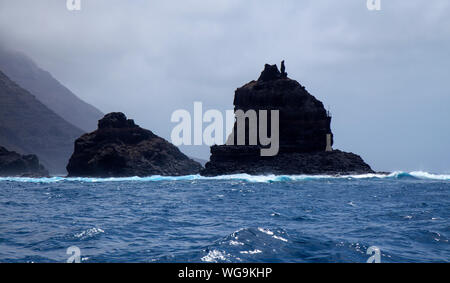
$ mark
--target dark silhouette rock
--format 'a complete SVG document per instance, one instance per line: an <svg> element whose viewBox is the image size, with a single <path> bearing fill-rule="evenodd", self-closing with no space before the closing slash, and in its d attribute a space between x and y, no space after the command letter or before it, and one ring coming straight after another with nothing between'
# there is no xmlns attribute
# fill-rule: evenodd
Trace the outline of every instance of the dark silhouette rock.
<svg viewBox="0 0 450 283"><path fill-rule="evenodd" d="M257 111L262 110L279 110L279 151L277 155L265 157L260 154L261 144L250 146L248 140L248 124L246 124L246 145L236 145L238 140L234 136L234 145L211 146L211 157L201 174L207 176L239 173L258 174L349 174L372 173L372 169L357 155L336 150L327 152L333 143L333 135L330 127L331 118L321 102L313 96L298 82L283 76L285 69L280 73L275 65L266 65L258 81L252 81L235 91L234 103L235 111L240 110L247 111L252 109ZM329 136L330 145L327 149L327 136ZM235 122L234 133L237 127Z"/></svg>
<svg viewBox="0 0 450 283"><path fill-rule="evenodd" d="M133 122L135 121L131 119L127 119L125 115L123 113L117 112L106 114L104 118L98 121L98 129L112 129L117 128L115 129L128 128L132 129L134 128L138 128L138 126Z"/></svg>
<svg viewBox="0 0 450 283"><path fill-rule="evenodd" d="M245 111L252 110L279 110L280 151L284 152L304 152L321 151L326 149L326 134L333 135L330 126L331 118L327 113L322 103L309 93L301 84L294 80L287 78L281 78L276 65L271 66L267 64L259 80L250 82L235 91L234 104L234 111L241 110ZM276 76L276 79L262 80L261 77L268 78Z"/></svg>
<svg viewBox="0 0 450 283"><path fill-rule="evenodd" d="M196 174L201 170L202 166L198 163L190 159L185 155L176 147L167 141L159 137L150 131L142 128L135 124L133 120L129 119L122 113L108 113L98 123L98 129L94 132L83 135L75 141L75 150L67 165L67 169L69 176L92 177L118 177L159 175L174 176Z"/></svg>
<svg viewBox="0 0 450 283"><path fill-rule="evenodd" d="M265 82L276 80L281 78L281 74L276 65L273 65L265 64L265 67L260 76L258 79L258 81Z"/></svg>
<svg viewBox="0 0 450 283"><path fill-rule="evenodd" d="M204 170L200 173L205 176L212 176L244 173L254 175L265 175L269 174L286 175L304 174L315 175L319 174L332 175L373 173L372 169L357 154L343 152L338 150L334 150L330 152L323 151L311 152L281 152L277 155L272 157L260 157L259 147L255 146L214 146L210 149L212 154L210 161L206 164Z"/></svg>
<svg viewBox="0 0 450 283"><path fill-rule="evenodd" d="M49 174L47 170L39 163L39 158L35 155L21 155L13 151L8 151L5 147L0 146L0 176L7 176L11 177L15 176L26 177L47 177Z"/></svg>
<svg viewBox="0 0 450 283"><path fill-rule="evenodd" d="M281 72L281 77L283 78L287 78L287 74L288 75L285 70L285 63L284 59L281 63L281 68L280 66Z"/></svg>

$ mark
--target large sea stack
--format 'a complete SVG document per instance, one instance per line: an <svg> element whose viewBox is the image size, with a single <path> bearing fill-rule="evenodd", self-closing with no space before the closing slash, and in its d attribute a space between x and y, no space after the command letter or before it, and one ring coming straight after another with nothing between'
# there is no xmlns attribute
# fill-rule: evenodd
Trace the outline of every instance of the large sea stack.
<svg viewBox="0 0 450 283"><path fill-rule="evenodd" d="M194 174L198 173L202 167L200 164L190 159L185 155L176 147L164 139L159 137L150 131L142 128L135 124L133 120L127 118L123 113L116 112L107 114L98 123L98 129L91 133L85 134L76 140L74 152L67 165L67 169L69 176L90 177L120 177L157 175L174 176Z"/></svg>
<svg viewBox="0 0 450 283"><path fill-rule="evenodd" d="M49 173L39 162L38 156L34 155L22 155L13 151L10 151L0 145L0 176L4 176L37 177L48 177Z"/></svg>
<svg viewBox="0 0 450 283"><path fill-rule="evenodd" d="M211 157L201 174L207 176L244 173L251 174L352 174L373 173L372 169L358 155L331 149L333 141L333 135L330 127L331 121L331 115L325 110L323 103L310 94L300 83L287 77L283 61L281 73L276 65L266 65L258 80L250 82L236 90L234 100L235 111L240 110L247 111L252 109L256 111L263 110L279 110L279 153L274 156L260 156L262 145L248 145L248 126L246 126L246 145L216 145L211 147Z"/></svg>

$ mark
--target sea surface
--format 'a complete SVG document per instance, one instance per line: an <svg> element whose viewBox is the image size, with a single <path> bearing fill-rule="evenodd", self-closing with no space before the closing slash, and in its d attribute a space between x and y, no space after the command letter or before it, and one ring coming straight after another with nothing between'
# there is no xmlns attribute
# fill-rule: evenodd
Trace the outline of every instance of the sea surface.
<svg viewBox="0 0 450 283"><path fill-rule="evenodd" d="M379 248L381 262L450 262L450 175L435 175L423 172L396 172L389 175L329 176L259 176L237 175L208 178L197 176L99 179L93 178L64 178L58 177L37 179L19 178L0 178L0 262L66 262L69 258L67 248L74 246L80 249L80 262L337 262L366 262L372 254L367 254L368 247Z"/></svg>

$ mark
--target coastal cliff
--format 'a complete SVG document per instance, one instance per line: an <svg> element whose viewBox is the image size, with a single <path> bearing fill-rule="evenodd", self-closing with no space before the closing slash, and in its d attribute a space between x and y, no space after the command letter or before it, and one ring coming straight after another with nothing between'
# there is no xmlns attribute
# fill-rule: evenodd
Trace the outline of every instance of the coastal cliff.
<svg viewBox="0 0 450 283"><path fill-rule="evenodd" d="M260 149L265 147L258 142L256 145L248 145L249 128L246 124L245 133L245 145L236 145L236 122L231 138L233 145L215 145L211 147L211 157L201 174L207 176L244 173L251 174L352 174L373 173L372 169L358 155L337 150L332 150L333 140L333 134L331 130L331 115L325 110L323 103L310 94L300 83L287 77L283 61L281 73L276 65L266 65L258 80L249 82L235 91L234 104L234 111L241 110L245 112L249 110L279 110L279 152L274 156L261 156Z"/></svg>
<svg viewBox="0 0 450 283"><path fill-rule="evenodd" d="M66 174L65 167L73 150L73 143L75 139L81 135L83 131L70 124L43 104L32 94L13 81L0 70L0 145L6 148L10 151L14 151L22 155L34 154L38 157L40 162L49 170L52 175L62 175Z"/></svg>
<svg viewBox="0 0 450 283"><path fill-rule="evenodd" d="M82 100L78 97L70 90L56 79L52 74L38 66L38 64L25 54L13 50L9 50L0 46L0 70L13 81L21 87L34 95L36 99L50 110L63 119L83 132L89 132L95 130L97 121L104 116L98 109ZM67 158L64 163L63 168L67 162Z"/></svg>
<svg viewBox="0 0 450 283"><path fill-rule="evenodd" d="M164 139L159 137L150 131L142 128L135 124L133 120L127 118L123 113L116 112L108 114L98 122L98 129L91 133L85 134L75 141L75 145L74 152L69 161L67 168L69 176L90 177L122 177L137 176L166 175L174 176L196 174L199 172L202 166L185 155L176 147Z"/></svg>

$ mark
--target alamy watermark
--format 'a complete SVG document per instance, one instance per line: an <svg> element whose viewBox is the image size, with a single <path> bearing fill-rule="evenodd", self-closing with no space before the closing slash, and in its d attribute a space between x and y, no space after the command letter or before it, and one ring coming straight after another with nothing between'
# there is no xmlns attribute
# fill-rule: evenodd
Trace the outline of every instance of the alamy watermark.
<svg viewBox="0 0 450 283"><path fill-rule="evenodd" d="M203 106L202 102L194 102L194 108L193 119L191 114L188 110L182 109L175 110L171 116L171 123L179 123L172 129L171 136L171 141L175 146L186 145L226 145L230 146L235 145L242 146L246 145L251 146L260 146L260 156L274 156L278 154L280 146L280 117L279 110L256 110L252 109L242 110L225 110L225 118L221 111L215 109L209 110L203 113ZM330 133L323 138L327 140L325 151L332 151L332 137ZM203 123L210 123L205 128ZM226 129L224 135L224 124ZM223 136L227 136L226 141Z"/></svg>
<svg viewBox="0 0 450 283"><path fill-rule="evenodd" d="M66 254L71 256L65 261L68 263L80 263L81 261L81 251L79 247L75 246L72 246L68 248L67 247ZM367 263L381 263L381 251L378 247L374 246L372 246L367 249L366 254L370 256L366 262Z"/></svg>
<svg viewBox="0 0 450 283"><path fill-rule="evenodd" d="M81 9L81 0L67 0L66 2L66 6L67 10L72 11L80 11Z"/></svg>
<svg viewBox="0 0 450 283"><path fill-rule="evenodd" d="M66 0L66 4L67 10L72 11L80 11L81 9L81 0ZM381 0L367 0L366 5L368 10L373 11L380 11L381 9Z"/></svg>
<svg viewBox="0 0 450 283"><path fill-rule="evenodd" d="M367 4L367 9L371 11L380 11L381 9L381 0L367 0L366 6Z"/></svg>
<svg viewBox="0 0 450 283"><path fill-rule="evenodd" d="M65 261L68 263L80 263L81 261L81 251L79 247L75 246L72 246L68 248L67 247L66 254L71 256Z"/></svg>
<svg viewBox="0 0 450 283"><path fill-rule="evenodd" d="M224 118L222 114L219 110L209 110L203 113L203 109L202 102L194 102L194 109L193 122L190 112L184 109L180 109L173 112L171 116L171 122L178 123L173 129L171 135L171 141L175 146L186 145L219 145L224 144L224 125L225 123L227 139L225 145L261 145L260 156L274 156L278 154L279 148L279 110L256 110L250 109L246 111L240 110L235 111L231 110L227 110ZM210 124L205 128L202 127L204 122ZM193 142L192 139L192 121L193 123ZM268 125L269 115L270 117L270 128ZM234 126L236 120L236 127Z"/></svg>
<svg viewBox="0 0 450 283"><path fill-rule="evenodd" d="M371 255L367 261L365 262L370 263L381 263L381 252L379 248L375 246L372 246L368 248L366 252L367 255Z"/></svg>

